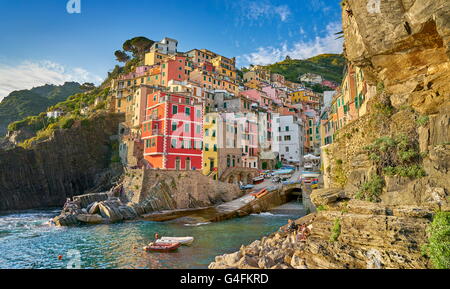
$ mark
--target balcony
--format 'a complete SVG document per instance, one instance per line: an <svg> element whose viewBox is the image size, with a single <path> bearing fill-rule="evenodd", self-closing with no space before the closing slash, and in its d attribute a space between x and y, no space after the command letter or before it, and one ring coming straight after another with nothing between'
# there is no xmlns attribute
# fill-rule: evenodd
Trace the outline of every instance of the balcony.
<svg viewBox="0 0 450 289"><path fill-rule="evenodd" d="M144 121L156 121L162 119L162 116L154 115L149 115L151 116L146 116Z"/></svg>

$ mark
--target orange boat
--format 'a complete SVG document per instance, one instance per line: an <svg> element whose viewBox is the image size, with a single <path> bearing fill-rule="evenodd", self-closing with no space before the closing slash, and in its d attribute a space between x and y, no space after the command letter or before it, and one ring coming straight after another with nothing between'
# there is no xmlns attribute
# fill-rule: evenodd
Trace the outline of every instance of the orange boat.
<svg viewBox="0 0 450 289"><path fill-rule="evenodd" d="M265 193L266 192L268 191L265 189L263 189L255 193L252 193L251 195L257 198L261 195Z"/></svg>
<svg viewBox="0 0 450 289"><path fill-rule="evenodd" d="M258 198L258 199L268 194L270 192L266 190L265 191L257 195L256 198Z"/></svg>
<svg viewBox="0 0 450 289"><path fill-rule="evenodd" d="M154 244L152 243L147 246L144 247L144 250L148 252L172 252L178 249L181 245L181 243L166 243Z"/></svg>

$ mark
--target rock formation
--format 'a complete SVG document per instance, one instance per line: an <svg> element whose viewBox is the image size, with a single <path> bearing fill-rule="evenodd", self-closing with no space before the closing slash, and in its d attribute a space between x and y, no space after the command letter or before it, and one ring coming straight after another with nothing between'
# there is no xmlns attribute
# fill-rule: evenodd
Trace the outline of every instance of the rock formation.
<svg viewBox="0 0 450 289"><path fill-rule="evenodd" d="M108 193L80 195L68 200L60 215L54 218L55 224L59 226L72 226L84 224L113 223L128 220L136 220L150 213L173 210L204 208L235 199L242 194L237 185L228 184L215 181L195 171L160 171L141 169L128 169L121 184L112 189Z"/></svg>
<svg viewBox="0 0 450 289"><path fill-rule="evenodd" d="M343 26L345 38L345 56L349 61L363 69L368 84L377 88L377 95L369 101L367 114L339 130L334 143L326 148L324 155L326 188L312 192L311 199L319 211L297 221L312 228L306 240L298 240L299 231L276 233L252 244L231 255L218 256L209 268L427 268L434 267L421 249L428 241L427 229L436 211L449 211L450 171L450 2L446 0L399 0L371 1L345 0L343 4ZM396 171L395 160L389 158L383 163L385 155L410 160L414 156L414 161ZM382 145L379 151L374 150L374 142ZM397 154L389 155L393 149Z"/></svg>
<svg viewBox="0 0 450 289"><path fill-rule="evenodd" d="M43 142L38 143L30 149L16 148L6 151L0 150L0 211L55 207L64 205L66 198L82 194L95 187L98 191L109 189L111 180L120 175L122 171L121 167L111 164L111 136L117 135L117 126L124 116L106 113L96 115L91 119L90 124L85 126L78 122L69 130L56 130L51 138Z"/></svg>

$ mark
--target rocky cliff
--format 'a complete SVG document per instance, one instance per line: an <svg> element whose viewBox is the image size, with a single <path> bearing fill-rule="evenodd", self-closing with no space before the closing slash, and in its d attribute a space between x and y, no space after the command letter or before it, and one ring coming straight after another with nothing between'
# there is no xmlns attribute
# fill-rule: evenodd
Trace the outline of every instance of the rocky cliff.
<svg viewBox="0 0 450 289"><path fill-rule="evenodd" d="M0 211L62 206L67 198L84 193L93 188L99 191L109 189L110 180L121 173L121 167L111 163L113 136L117 134L117 126L123 119L122 115L100 113L93 116L87 121L75 123L71 129L55 130L50 139L36 144L30 149L16 148L6 151L0 151Z"/></svg>
<svg viewBox="0 0 450 289"><path fill-rule="evenodd" d="M309 227L305 238L304 229L287 232L279 232L243 248L234 254L217 257L209 268L425 268L433 267L446 268L450 266L449 238L450 142L450 2L446 0L373 0L367 1L343 0L343 27L345 38L345 55L350 62L362 68L368 84L377 88L376 96L369 100L367 114L346 126L337 133L335 142L324 150L324 175L326 188L312 192L311 199L318 208L318 212L296 221ZM427 229L438 211L447 212L438 233ZM429 250L425 256L422 249L431 239L440 249L431 254Z"/></svg>

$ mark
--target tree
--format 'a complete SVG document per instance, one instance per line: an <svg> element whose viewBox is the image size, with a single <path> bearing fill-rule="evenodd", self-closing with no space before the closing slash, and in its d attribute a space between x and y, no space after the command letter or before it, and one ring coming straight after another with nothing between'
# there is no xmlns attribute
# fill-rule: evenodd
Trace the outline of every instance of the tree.
<svg viewBox="0 0 450 289"><path fill-rule="evenodd" d="M124 53L129 52L133 54L133 57L138 58L142 58L144 54L155 42L145 37L139 36L141 37L135 37L126 41L123 43L123 47Z"/></svg>
<svg viewBox="0 0 450 289"><path fill-rule="evenodd" d="M130 58L130 56L123 51L119 50L118 50L114 53L116 57L116 59L117 61L126 63Z"/></svg>
<svg viewBox="0 0 450 289"><path fill-rule="evenodd" d="M155 42L145 37L136 37L131 40L131 44L134 48L136 51L137 56L143 56L146 50L150 49L151 47Z"/></svg>
<svg viewBox="0 0 450 289"><path fill-rule="evenodd" d="M128 40L123 43L123 50L129 52L133 52L133 47L131 43L131 39Z"/></svg>

